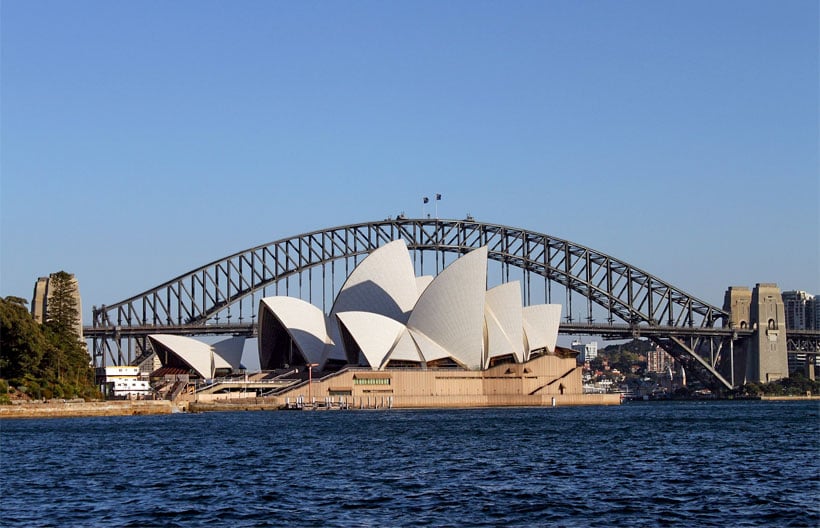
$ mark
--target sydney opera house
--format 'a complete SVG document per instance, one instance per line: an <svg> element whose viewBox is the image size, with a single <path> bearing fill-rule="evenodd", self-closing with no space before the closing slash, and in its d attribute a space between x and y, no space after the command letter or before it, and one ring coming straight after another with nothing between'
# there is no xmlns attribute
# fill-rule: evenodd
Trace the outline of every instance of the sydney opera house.
<svg viewBox="0 0 820 528"><path fill-rule="evenodd" d="M312 373L310 384L296 383L274 395L284 401L309 396L314 399L349 399L353 401L386 402L395 407L523 405L546 405L560 399L581 404L582 389L581 373L572 352L556 346L561 306L549 304L522 306L520 283L510 282L487 290L487 247L476 249L459 257L436 276L416 276L406 243L400 239L374 250L351 273L335 299L329 313L299 298L284 296L267 297L260 301L258 319L258 352L262 372ZM205 379L236 372L241 367L235 343L206 345L189 338L155 335L150 339L164 366L187 368L193 375Z"/></svg>

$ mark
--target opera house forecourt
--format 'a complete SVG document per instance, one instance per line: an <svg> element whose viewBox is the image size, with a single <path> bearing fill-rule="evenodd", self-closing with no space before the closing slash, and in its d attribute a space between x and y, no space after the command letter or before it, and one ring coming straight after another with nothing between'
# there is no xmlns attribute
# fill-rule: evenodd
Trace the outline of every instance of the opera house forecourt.
<svg viewBox="0 0 820 528"><path fill-rule="evenodd" d="M581 369L576 363L575 352L556 346L562 306L553 304L522 306L521 288L517 280L487 290L487 247L475 249L455 260L436 276L416 277L408 249L404 240L396 240L374 250L352 271L336 297L329 313L299 298L284 296L268 297L260 300L258 318L258 352L262 372L291 372L311 379L286 386L271 397L281 402L336 402L355 407L389 407L393 408L618 404L618 395L583 395ZM191 373L204 379L239 371L241 351L232 341L209 345L184 337L154 335L149 338L164 367L188 367Z"/></svg>

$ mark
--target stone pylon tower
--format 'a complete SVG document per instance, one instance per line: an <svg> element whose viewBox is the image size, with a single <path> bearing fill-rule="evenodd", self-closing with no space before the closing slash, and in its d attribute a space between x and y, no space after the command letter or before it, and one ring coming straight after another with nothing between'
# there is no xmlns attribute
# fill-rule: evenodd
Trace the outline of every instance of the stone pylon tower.
<svg viewBox="0 0 820 528"><path fill-rule="evenodd" d="M723 309L730 313L729 327L736 329L749 329L752 325L750 316L751 312L752 292L748 287L740 286L731 286L725 293ZM734 341L730 352L732 356L730 363L732 370L731 379L735 385L741 385L751 380L747 379L747 361L751 343L749 339L741 341Z"/></svg>
<svg viewBox="0 0 820 528"><path fill-rule="evenodd" d="M734 367L733 378L736 385L752 382L766 383L788 376L788 358L787 354L785 309L780 291L776 284L758 283L752 291L746 287L729 287L724 298L724 309L730 312L729 326L739 329L752 329L754 332L750 338L734 342L732 363Z"/></svg>
<svg viewBox="0 0 820 528"><path fill-rule="evenodd" d="M785 309L780 290L776 284L766 283L758 283L753 291L750 314L751 318L757 324L757 330L753 338L750 356L751 364L747 365L747 374L750 379L765 382L774 381L788 376L788 362L786 338L786 324Z"/></svg>
<svg viewBox="0 0 820 528"><path fill-rule="evenodd" d="M53 293L53 289L51 286L51 275L48 277L40 277L35 284L31 308L31 312L37 322L41 324L45 322L48 318L48 303ZM78 314L78 323L74 330L81 342L83 338L82 307L78 282L75 276L71 273L71 293L75 300Z"/></svg>

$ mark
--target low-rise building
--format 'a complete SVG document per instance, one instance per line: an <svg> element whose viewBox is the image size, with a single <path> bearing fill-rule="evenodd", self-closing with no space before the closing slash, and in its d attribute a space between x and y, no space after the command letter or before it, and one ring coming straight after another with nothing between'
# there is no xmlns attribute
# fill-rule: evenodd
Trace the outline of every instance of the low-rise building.
<svg viewBox="0 0 820 528"><path fill-rule="evenodd" d="M109 366L97 369L98 382L100 385L101 391L106 398L143 398L151 394L151 390L149 380L141 375L140 371L138 366Z"/></svg>

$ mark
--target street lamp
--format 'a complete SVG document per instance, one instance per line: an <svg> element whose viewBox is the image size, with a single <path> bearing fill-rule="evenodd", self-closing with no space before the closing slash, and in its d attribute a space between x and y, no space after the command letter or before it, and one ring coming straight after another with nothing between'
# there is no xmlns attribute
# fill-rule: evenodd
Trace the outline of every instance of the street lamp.
<svg viewBox="0 0 820 528"><path fill-rule="evenodd" d="M309 396L309 402L313 407L312 396L312 368L319 365L317 364L319 363L309 363L305 365L308 367L309 379L309 384L308 388Z"/></svg>

